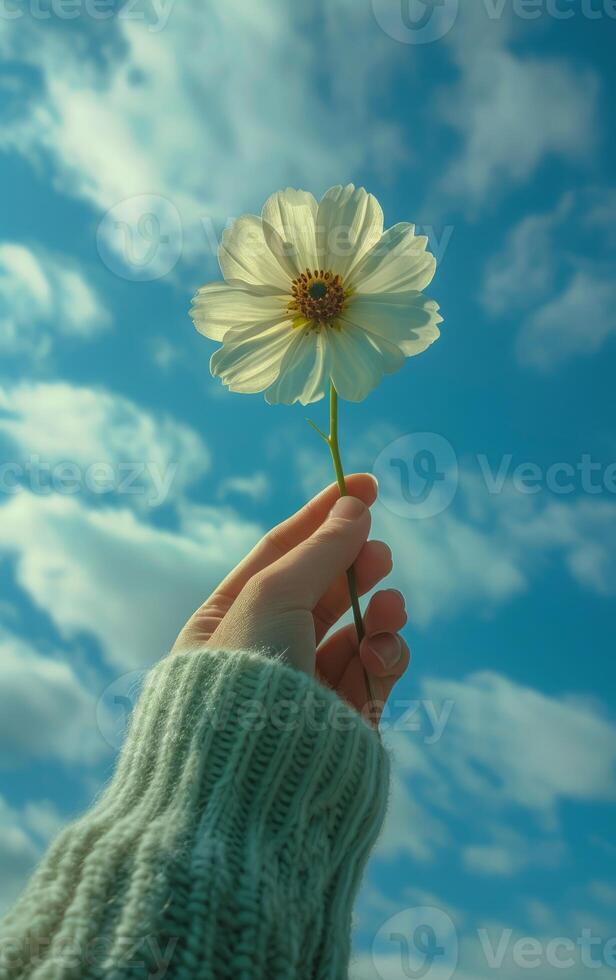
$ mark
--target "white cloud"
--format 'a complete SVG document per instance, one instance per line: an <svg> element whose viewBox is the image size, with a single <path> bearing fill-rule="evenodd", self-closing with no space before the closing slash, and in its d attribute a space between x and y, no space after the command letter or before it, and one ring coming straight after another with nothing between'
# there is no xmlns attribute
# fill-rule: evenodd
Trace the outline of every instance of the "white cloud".
<svg viewBox="0 0 616 980"><path fill-rule="evenodd" d="M408 520L392 513L381 503L374 508L373 534L392 543L395 562L392 582L407 595L415 625L426 626L436 618L451 617L467 607L489 614L501 604L525 592L533 580L549 569L552 562L560 561L580 587L605 596L616 594L615 529L616 505L611 499L579 496L565 500L547 491L534 495L518 493L508 480L499 493L489 493L482 481L467 469L461 475L457 498L449 509L430 519Z"/></svg>
<svg viewBox="0 0 616 980"><path fill-rule="evenodd" d="M435 620L450 618L469 608L483 616L492 615L499 606L524 594L533 582L555 561L562 562L574 580L582 587L603 596L616 595L616 504L606 490L599 501L596 495L559 496L545 488L537 495L518 491L506 471L500 485L495 473L480 474L476 459L460 468L458 490L449 508L433 517L418 520L397 515L386 503L401 501L398 470L379 470L379 499L373 508L372 536L387 541L393 549L394 568L388 584L400 589L407 597L409 612L415 627L425 628ZM326 454L313 449L291 450L299 481L305 493L310 495L332 479ZM399 433L375 426L362 432L362 446L368 446L374 460ZM361 469L366 466L366 452L358 460L351 450L348 463ZM487 478L495 480L492 489Z"/></svg>
<svg viewBox="0 0 616 980"><path fill-rule="evenodd" d="M616 595L616 528L614 503L610 500L585 497L568 504L551 500L547 506L527 510L526 515L522 509L505 516L505 527L520 548L536 555L546 553L561 554L567 569L575 581L583 587L603 596Z"/></svg>
<svg viewBox="0 0 616 980"><path fill-rule="evenodd" d="M462 852L462 860L468 870L477 874L508 875L516 873L527 867L531 859L526 841L522 841L521 846L515 848L507 847L500 844L475 845L464 848ZM538 854L543 854L543 844L535 849Z"/></svg>
<svg viewBox="0 0 616 980"><path fill-rule="evenodd" d="M270 488L270 480L264 472L258 471L250 475L230 477L224 480L219 487L218 494L220 498L224 498L230 495L243 496L257 502L261 501L265 499Z"/></svg>
<svg viewBox="0 0 616 980"><path fill-rule="evenodd" d="M41 854L44 846L63 821L49 800L29 801L22 809L10 805L6 799L0 795L0 915L4 914L19 895L28 877Z"/></svg>
<svg viewBox="0 0 616 980"><path fill-rule="evenodd" d="M56 256L15 243L3 242L0 246L0 350L6 354L26 352L40 358L48 354L58 336L81 339L87 339L111 325L110 315L93 289L85 280L82 273L64 256Z"/></svg>
<svg viewBox="0 0 616 980"><path fill-rule="evenodd" d="M486 843L474 843L463 848L461 852L462 861L467 870L477 875L507 877L524 872L528 869L547 869L560 867L566 854L566 847L561 840L544 838L534 841L508 827L498 825L488 831L489 839Z"/></svg>
<svg viewBox="0 0 616 980"><path fill-rule="evenodd" d="M514 21L509 8L497 19L490 19L483 3L461 5L459 22L447 38L460 71L460 79L442 92L439 104L441 116L460 136L462 146L440 182L440 191L458 200L463 200L470 211L490 199L499 197L503 190L530 177L544 160L552 155L583 162L590 159L595 142L595 125L598 81L594 72L565 61L519 55L511 50Z"/></svg>
<svg viewBox="0 0 616 980"><path fill-rule="evenodd" d="M518 337L518 353L521 360L536 368L547 369L557 367L564 361L579 354L585 356L598 352L609 336L616 336L616 284L611 276L607 277L582 270L576 273L563 291L534 312L524 323Z"/></svg>
<svg viewBox="0 0 616 980"><path fill-rule="evenodd" d="M25 827L39 839L46 842L52 839L62 828L66 822L52 803L48 800L28 801L23 808L23 820Z"/></svg>
<svg viewBox="0 0 616 980"><path fill-rule="evenodd" d="M553 238L571 212L573 203L573 196L567 193L553 211L547 213L527 215L510 231L502 251L491 257L486 266L481 296L484 307L492 314L501 314L529 307L538 298L544 297L553 286L557 269L562 258L562 254Z"/></svg>
<svg viewBox="0 0 616 980"><path fill-rule="evenodd" d="M179 347L163 337L155 337L150 344L150 354L155 364L163 371L167 371L179 360L181 355Z"/></svg>
<svg viewBox="0 0 616 980"><path fill-rule="evenodd" d="M109 663L126 670L151 664L168 650L182 624L224 575L255 544L260 529L224 509L183 508L181 528L177 531L158 529L139 520L132 511L113 509L90 510L74 497L35 495L24 491L12 497L0 510L0 552L14 556L16 581L38 607L45 611L65 638L73 639L81 633L95 637Z"/></svg>
<svg viewBox="0 0 616 980"><path fill-rule="evenodd" d="M384 162L399 159L401 139L390 123L368 109L392 62L392 43L379 28L367 7L339 0L335 11L325 4L311 14L296 5L258 0L248 10L243 0L229 0L224 4L207 3L206 8L175 4L163 30L156 31L144 20L121 15L105 26L111 41L96 61L67 33L47 29L49 24L23 18L6 22L0 45L6 57L33 65L44 77L43 91L5 127L2 142L35 160L45 159L61 191L85 199L102 212L129 198L147 194L162 197L160 218L169 206L180 213L184 227L184 255L207 246L202 220L223 221L243 210L255 210L272 189L290 183L319 188L338 182L369 162L381 170ZM115 229L112 244L126 259L123 229ZM319 42L315 45L309 39L313 16L318 20Z"/></svg>
<svg viewBox="0 0 616 980"><path fill-rule="evenodd" d="M401 852L426 860L452 846L467 867L483 874L509 875L524 870L530 860L547 865L558 862L563 854L559 831L560 808L566 802L616 801L616 727L597 704L584 703L571 697L552 697L493 672L480 672L459 681L430 677L421 682L421 701L438 707L451 700L455 703L440 739L427 745L410 732L392 730L385 736L393 753L399 787L377 853L386 858ZM525 836L508 824L517 811L532 819L534 830ZM444 817L455 815L457 826L466 826L466 834L454 833Z"/></svg>
<svg viewBox="0 0 616 980"><path fill-rule="evenodd" d="M598 229L605 235L611 247L616 246L616 188L593 187L588 190L586 196L586 207L585 222L590 229Z"/></svg>
<svg viewBox="0 0 616 980"><path fill-rule="evenodd" d="M424 805L412 785L405 780L396 766L392 775L391 792L385 825L377 844L375 854L376 858L394 859L401 854L409 855L413 860L423 862L432 860L436 852L444 850L450 843L450 832L447 825L434 810Z"/></svg>
<svg viewBox="0 0 616 980"><path fill-rule="evenodd" d="M23 641L4 632L0 637L0 739L6 754L4 758L12 764L26 758L53 758L72 763L89 763L99 758L106 747L96 726L95 699L78 677L70 665L57 657L42 656Z"/></svg>
<svg viewBox="0 0 616 980"><path fill-rule="evenodd" d="M19 466L37 457L38 479L43 482L42 462L53 468L52 485L57 491L72 492L71 487L108 497L111 492L127 505L143 506L160 504L181 494L186 486L204 473L209 465L209 452L201 439L192 429L165 416L152 415L125 398L102 389L79 387L63 382L48 383L25 383L0 386L0 433L7 438L19 455L14 465ZM18 473L9 462L10 470L3 475L2 489L15 485ZM74 464L80 470L72 483L72 472L61 468L64 463ZM26 482L34 480L32 467L23 476Z"/></svg>
<svg viewBox="0 0 616 980"><path fill-rule="evenodd" d="M39 848L22 826L17 812L0 795L0 914L6 910L17 897L23 886L26 876L32 869L39 855Z"/></svg>
<svg viewBox="0 0 616 980"><path fill-rule="evenodd" d="M567 193L552 211L525 216L510 232L501 251L492 257L486 265L481 295L482 303L489 313L510 318L524 314L515 340L519 361L538 369L553 368L576 356L587 356L599 350L616 331L615 299L616 291L610 264L614 240L609 219L613 206L613 190L593 188L590 192ZM599 257L593 261L587 256L596 252Z"/></svg>
<svg viewBox="0 0 616 980"><path fill-rule="evenodd" d="M525 591L527 584L526 569L515 543L502 540L503 536L490 525L484 527L448 511L433 518L420 521L408 521L393 514L380 505L374 511L373 534L392 544L396 561L394 572L395 582L407 595L413 621L420 626L428 625L435 617L455 615L467 606L493 609L499 604Z"/></svg>

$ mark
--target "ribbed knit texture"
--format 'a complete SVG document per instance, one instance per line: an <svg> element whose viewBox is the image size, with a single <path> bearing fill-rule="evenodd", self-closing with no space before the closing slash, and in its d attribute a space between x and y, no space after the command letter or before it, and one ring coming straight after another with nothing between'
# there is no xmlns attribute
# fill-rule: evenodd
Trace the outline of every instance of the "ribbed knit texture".
<svg viewBox="0 0 616 980"><path fill-rule="evenodd" d="M0 926L0 979L63 980L74 978L198 980L337 980L348 975L352 905L363 867L383 821L388 785L388 759L377 736L354 711L316 681L273 658L256 652L232 653L205 651L169 656L151 672L137 706L112 780L92 809L61 832L38 867L18 903Z"/></svg>

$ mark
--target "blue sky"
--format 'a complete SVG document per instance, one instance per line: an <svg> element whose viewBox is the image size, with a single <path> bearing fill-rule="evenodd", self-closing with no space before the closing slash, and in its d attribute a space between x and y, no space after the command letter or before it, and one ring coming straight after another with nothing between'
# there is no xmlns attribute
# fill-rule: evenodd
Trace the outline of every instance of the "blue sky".
<svg viewBox="0 0 616 980"><path fill-rule="evenodd" d="M211 344L194 333L187 312L195 287L216 276L216 241L226 224L286 184L319 194L335 183L362 183L382 201L387 225L410 220L428 234L440 264L431 289L445 317L441 339L359 405L342 406L342 438L347 467L377 470L384 498L375 511L375 532L392 543L396 564L391 582L408 596L413 667L398 689L388 732L396 773L389 819L369 870L358 908L354 978L387 980L405 975L392 932L412 935L418 907L447 948L424 976L449 978L457 944L460 980L491 977L490 947L502 951L500 977L528 976L518 939L533 936L541 948L534 975L611 977L614 965L616 739L613 601L616 590L616 433L613 418L616 317L613 107L616 10L608 0L410 4L341 0L300 9L274 0L183 5L5 2L0 17L0 178L4 188L0 245L0 642L1 670L0 903L9 904L56 826L86 805L111 769L126 709L141 671L162 655L190 611L258 536L329 479L328 461L301 408L268 407L259 396L228 395L208 375ZM417 452L428 449L445 475L423 514L405 500L392 459L404 459L417 492ZM593 936L592 967L582 937ZM322 403L307 414L324 424Z"/></svg>

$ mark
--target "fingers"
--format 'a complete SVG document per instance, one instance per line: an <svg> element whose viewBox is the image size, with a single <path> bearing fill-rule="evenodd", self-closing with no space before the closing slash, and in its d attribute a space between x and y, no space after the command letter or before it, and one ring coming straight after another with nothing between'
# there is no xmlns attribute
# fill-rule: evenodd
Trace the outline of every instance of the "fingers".
<svg viewBox="0 0 616 980"><path fill-rule="evenodd" d="M276 592L279 608L298 608L312 611L330 587L353 563L367 540L371 521L369 509L359 498L346 496L337 500L327 518L313 534L261 574L261 581Z"/></svg>
<svg viewBox="0 0 616 980"><path fill-rule="evenodd" d="M333 483L322 491L295 514L271 530L266 538L275 545L279 556L291 550L314 533L328 516L332 508L340 496L337 484ZM369 508L376 500L378 488L375 478L370 474L353 474L346 479L347 494L361 500Z"/></svg>
<svg viewBox="0 0 616 980"><path fill-rule="evenodd" d="M352 660L358 660L357 633L354 623L342 627L326 639L317 650L317 670L322 678L332 687L336 688ZM384 633L397 633L407 622L406 608L402 594L394 589L383 589L372 596L364 614L364 628L366 632L365 642L367 638Z"/></svg>
<svg viewBox="0 0 616 980"><path fill-rule="evenodd" d="M408 619L406 610L404 597L399 591L392 589L386 589L375 593L370 599L364 615L364 625L366 637L370 637L383 632L396 633L406 625Z"/></svg>
<svg viewBox="0 0 616 980"><path fill-rule="evenodd" d="M362 712L368 700L365 683L364 667L370 677L374 697L380 709L390 696L392 689L408 668L411 657L409 647L402 636L390 634L381 634L377 641L376 637L370 640L370 656L366 656L367 645L363 640L360 649L360 658L354 658L342 680L339 689L340 696L351 700ZM378 659L374 656L378 650Z"/></svg>
<svg viewBox="0 0 616 980"><path fill-rule="evenodd" d="M388 666L380 665L378 674L368 670L374 697L378 707L382 707L389 697L394 686L406 671L410 662L410 653L407 643L402 637L391 634L382 634L383 639L387 635L388 640L379 645L379 652L382 657L386 645L391 652L392 658ZM364 711L369 701L364 670L363 653L361 659L356 655L352 656L335 689L339 696L355 707L360 712Z"/></svg>
<svg viewBox="0 0 616 980"><path fill-rule="evenodd" d="M220 594L230 599L234 599L252 577L282 557L312 535L320 526L327 517L340 495L337 484L333 483L322 491L293 515L267 533L249 554L223 581L211 598ZM348 493L360 500L368 507L375 502L377 494L377 482L370 474L353 474L346 479Z"/></svg>
<svg viewBox="0 0 616 980"><path fill-rule="evenodd" d="M371 590L391 572L393 563L391 550L384 542L373 540L366 543L361 550L354 564L356 583L359 596L363 595ZM320 643L326 633L350 607L350 597L346 573L334 581L314 609L314 615L316 642Z"/></svg>
<svg viewBox="0 0 616 980"><path fill-rule="evenodd" d="M398 678L400 674L400 668L408 649L402 637L394 633L384 632L362 640L360 647L360 658L367 671L371 676L379 678Z"/></svg>
<svg viewBox="0 0 616 980"><path fill-rule="evenodd" d="M389 696L393 687L407 669L410 661L410 652L405 640L396 632L404 626L407 619L403 597L396 590L384 590L373 596L366 610L365 619L366 635L362 642L358 656L357 637L354 625L342 628L322 643L317 652L316 668L319 678L359 711L363 711L368 699L367 695L364 669L368 672L372 680L373 693L377 701L384 702Z"/></svg>

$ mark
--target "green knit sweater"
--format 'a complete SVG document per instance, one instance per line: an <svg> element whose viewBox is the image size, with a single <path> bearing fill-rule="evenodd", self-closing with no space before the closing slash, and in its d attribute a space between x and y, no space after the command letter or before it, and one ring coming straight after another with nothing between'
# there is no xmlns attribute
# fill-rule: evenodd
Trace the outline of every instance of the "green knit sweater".
<svg viewBox="0 0 616 980"><path fill-rule="evenodd" d="M388 759L375 732L331 691L277 659L257 652L230 653L207 650L170 656L151 671L133 716L126 741L110 784L90 810L61 832L36 870L19 901L0 926L0 979L63 980L70 978L248 980L336 980L347 976L352 905L366 860L383 821L388 785Z"/></svg>

